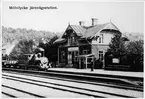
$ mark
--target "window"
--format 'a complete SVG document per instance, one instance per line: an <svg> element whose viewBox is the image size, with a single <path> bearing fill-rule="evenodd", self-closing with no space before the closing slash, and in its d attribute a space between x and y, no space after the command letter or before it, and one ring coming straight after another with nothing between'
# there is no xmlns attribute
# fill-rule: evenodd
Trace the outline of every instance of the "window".
<svg viewBox="0 0 145 99"><path fill-rule="evenodd" d="M72 40L72 42L75 43L75 37L73 35Z"/></svg>
<svg viewBox="0 0 145 99"><path fill-rule="evenodd" d="M71 39L72 38L68 37L68 42L69 46L71 43Z"/></svg>
<svg viewBox="0 0 145 99"><path fill-rule="evenodd" d="M72 64L72 52L68 52L68 64Z"/></svg>
<svg viewBox="0 0 145 99"><path fill-rule="evenodd" d="M101 60L102 62L103 58L103 51L99 51L99 60Z"/></svg>
<svg viewBox="0 0 145 99"><path fill-rule="evenodd" d="M71 44L76 44L76 40L74 36L70 37L70 44L73 45Z"/></svg>
<svg viewBox="0 0 145 99"><path fill-rule="evenodd" d="M63 50L61 53L61 60L64 61L65 61L65 52Z"/></svg>
<svg viewBox="0 0 145 99"><path fill-rule="evenodd" d="M99 38L99 43L103 43L103 34L101 34Z"/></svg>
<svg viewBox="0 0 145 99"><path fill-rule="evenodd" d="M88 54L89 50L83 50L83 54Z"/></svg>
<svg viewBox="0 0 145 99"><path fill-rule="evenodd" d="M70 37L70 41L71 41L70 43L72 46L73 42L74 37Z"/></svg>
<svg viewBox="0 0 145 99"><path fill-rule="evenodd" d="M78 56L78 51L74 51L73 54L74 52L74 62L78 61L77 60L77 57L75 56Z"/></svg>

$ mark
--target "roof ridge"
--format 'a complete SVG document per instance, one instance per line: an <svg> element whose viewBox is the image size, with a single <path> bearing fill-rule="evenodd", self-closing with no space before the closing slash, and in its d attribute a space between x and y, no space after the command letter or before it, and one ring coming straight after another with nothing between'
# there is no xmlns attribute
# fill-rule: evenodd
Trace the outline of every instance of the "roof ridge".
<svg viewBox="0 0 145 99"><path fill-rule="evenodd" d="M103 25L108 24L113 22L106 22L108 23L98 24L97 24L93 26L91 25L92 26L87 26L75 25L73 24L69 26L74 26L87 27L94 27L98 25Z"/></svg>
<svg viewBox="0 0 145 99"><path fill-rule="evenodd" d="M93 26L88 26L74 25L68 25L79 35L85 37L93 36L94 35L100 31L102 31L103 29L107 29L111 28L109 29L119 30L120 31L116 25L111 22L106 22L108 23L98 24L97 24Z"/></svg>

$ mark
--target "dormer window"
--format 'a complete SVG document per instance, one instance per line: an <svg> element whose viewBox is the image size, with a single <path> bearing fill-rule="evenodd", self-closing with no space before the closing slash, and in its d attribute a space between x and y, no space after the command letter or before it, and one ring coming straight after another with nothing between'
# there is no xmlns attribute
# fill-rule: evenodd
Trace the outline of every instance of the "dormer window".
<svg viewBox="0 0 145 99"><path fill-rule="evenodd" d="M73 33L70 38L70 43L71 45L76 44L76 39Z"/></svg>
<svg viewBox="0 0 145 99"><path fill-rule="evenodd" d="M99 41L99 43L103 43L103 34L100 34Z"/></svg>
<svg viewBox="0 0 145 99"><path fill-rule="evenodd" d="M72 40L72 44L76 43L75 42L75 37L73 35Z"/></svg>

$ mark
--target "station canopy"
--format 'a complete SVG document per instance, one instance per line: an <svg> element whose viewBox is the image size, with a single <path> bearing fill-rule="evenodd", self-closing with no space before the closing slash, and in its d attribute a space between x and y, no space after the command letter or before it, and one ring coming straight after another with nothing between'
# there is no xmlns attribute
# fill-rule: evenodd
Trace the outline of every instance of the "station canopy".
<svg viewBox="0 0 145 99"><path fill-rule="evenodd" d="M38 50L43 51L44 51L44 49L39 47Z"/></svg>
<svg viewBox="0 0 145 99"><path fill-rule="evenodd" d="M88 54L84 55L79 55L76 57L81 58L85 58L90 57L94 57L95 54Z"/></svg>
<svg viewBox="0 0 145 99"><path fill-rule="evenodd" d="M64 38L60 38L55 41L53 42L56 43L62 43L66 41L66 39Z"/></svg>

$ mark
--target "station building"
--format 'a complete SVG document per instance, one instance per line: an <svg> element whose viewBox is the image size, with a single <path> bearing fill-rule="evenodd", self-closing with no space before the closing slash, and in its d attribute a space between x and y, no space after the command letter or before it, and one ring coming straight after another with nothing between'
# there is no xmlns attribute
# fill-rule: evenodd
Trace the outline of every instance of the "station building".
<svg viewBox="0 0 145 99"><path fill-rule="evenodd" d="M68 67L85 68L89 68L89 64L91 64L94 59L97 60L103 61L104 59L104 55L107 50L109 47L109 43L111 42L111 38L113 38L115 34L117 34L121 35L121 33L119 29L111 22L100 24L97 23L97 19L93 18L92 19L92 25L90 26L85 26L83 21L81 21L80 20L79 25L71 25L69 24L62 36L54 42L57 43L59 45L58 50L58 66L63 67Z"/></svg>

